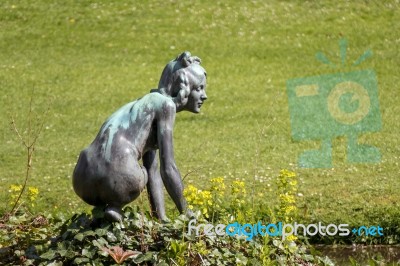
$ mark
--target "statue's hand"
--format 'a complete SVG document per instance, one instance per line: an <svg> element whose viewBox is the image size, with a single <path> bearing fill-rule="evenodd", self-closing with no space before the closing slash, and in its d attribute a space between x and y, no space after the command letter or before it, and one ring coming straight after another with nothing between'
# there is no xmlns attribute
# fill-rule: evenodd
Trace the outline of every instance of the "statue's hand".
<svg viewBox="0 0 400 266"><path fill-rule="evenodd" d="M188 208L186 211L186 216L189 218L195 218L195 214L192 210Z"/></svg>

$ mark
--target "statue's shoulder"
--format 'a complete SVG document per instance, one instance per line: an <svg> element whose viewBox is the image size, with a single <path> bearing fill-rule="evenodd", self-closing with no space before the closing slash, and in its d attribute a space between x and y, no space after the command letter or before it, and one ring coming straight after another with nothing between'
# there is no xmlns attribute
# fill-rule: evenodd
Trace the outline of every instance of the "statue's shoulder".
<svg viewBox="0 0 400 266"><path fill-rule="evenodd" d="M176 111L176 105L171 97L167 96L157 92L151 92L144 97L145 101L147 101L151 102L153 106L154 106L157 108L164 109L162 110L169 109L175 111Z"/></svg>

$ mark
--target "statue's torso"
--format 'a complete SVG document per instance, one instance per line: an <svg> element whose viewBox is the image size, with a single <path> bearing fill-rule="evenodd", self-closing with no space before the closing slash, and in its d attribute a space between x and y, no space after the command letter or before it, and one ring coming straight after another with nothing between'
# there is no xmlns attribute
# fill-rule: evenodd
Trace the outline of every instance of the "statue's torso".
<svg viewBox="0 0 400 266"><path fill-rule="evenodd" d="M170 99L158 93L150 93L135 101L128 103L112 114L102 126L96 138L89 147L90 152L98 159L111 163L115 160L119 160L121 156L130 156L138 162L146 151L151 150L158 149L157 128L157 120L158 112L161 112L162 106L164 102Z"/></svg>

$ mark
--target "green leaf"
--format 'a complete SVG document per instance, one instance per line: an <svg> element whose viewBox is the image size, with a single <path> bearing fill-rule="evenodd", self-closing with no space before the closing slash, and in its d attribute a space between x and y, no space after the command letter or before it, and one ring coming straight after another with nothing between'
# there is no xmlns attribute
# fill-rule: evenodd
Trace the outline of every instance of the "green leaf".
<svg viewBox="0 0 400 266"><path fill-rule="evenodd" d="M95 236L96 235L94 231L90 230L86 231L82 234L86 237L87 236Z"/></svg>
<svg viewBox="0 0 400 266"><path fill-rule="evenodd" d="M25 251L23 250L16 250L15 249L14 254L19 257L21 256L24 256L25 255Z"/></svg>
<svg viewBox="0 0 400 266"><path fill-rule="evenodd" d="M82 248L82 256L84 256L88 258L93 258L93 253L84 248L83 250Z"/></svg>
<svg viewBox="0 0 400 266"><path fill-rule="evenodd" d="M351 265L355 266L358 265L358 264L354 258L350 256L349 259L349 263L350 261Z"/></svg>
<svg viewBox="0 0 400 266"><path fill-rule="evenodd" d="M63 263L58 261L53 261L55 262L52 262L46 265L49 266L63 266Z"/></svg>
<svg viewBox="0 0 400 266"><path fill-rule="evenodd" d="M107 234L108 232L108 230L103 228L99 228L95 230L95 234L98 236L103 236Z"/></svg>
<svg viewBox="0 0 400 266"><path fill-rule="evenodd" d="M107 237L107 241L110 242L115 242L117 241L117 237L111 232L107 232L106 237Z"/></svg>
<svg viewBox="0 0 400 266"><path fill-rule="evenodd" d="M161 262L155 265L158 266L170 266L164 261Z"/></svg>
<svg viewBox="0 0 400 266"><path fill-rule="evenodd" d="M91 261L87 258L81 258L77 257L79 258L75 258L73 262L74 262L74 264L78 265L85 262L89 262Z"/></svg>
<svg viewBox="0 0 400 266"><path fill-rule="evenodd" d="M42 259L51 260L55 258L56 256L56 252L54 250L50 250L41 255L40 256Z"/></svg>
<svg viewBox="0 0 400 266"><path fill-rule="evenodd" d="M84 238L84 235L81 233L77 233L79 234L75 235L74 239L75 239L81 242Z"/></svg>
<svg viewBox="0 0 400 266"><path fill-rule="evenodd" d="M72 250L67 250L67 252L65 256L67 259L71 259L75 257L76 255L76 253Z"/></svg>
<svg viewBox="0 0 400 266"><path fill-rule="evenodd" d="M153 260L153 257L154 253L152 252L148 252L144 254L140 254L135 258L133 259L135 263L139 263L138 264L146 261L150 261L149 262Z"/></svg>
<svg viewBox="0 0 400 266"><path fill-rule="evenodd" d="M100 249L101 249L106 246L108 246L108 242L102 237L98 238L97 240L93 240L92 243L92 244Z"/></svg>
<svg viewBox="0 0 400 266"><path fill-rule="evenodd" d="M238 253L237 255L236 253L236 263L239 264L239 263L245 265L247 264L247 259L242 253Z"/></svg>
<svg viewBox="0 0 400 266"><path fill-rule="evenodd" d="M58 250L58 254L59 253L61 257L65 257L66 253L67 255L68 250L66 249L60 249L62 250Z"/></svg>

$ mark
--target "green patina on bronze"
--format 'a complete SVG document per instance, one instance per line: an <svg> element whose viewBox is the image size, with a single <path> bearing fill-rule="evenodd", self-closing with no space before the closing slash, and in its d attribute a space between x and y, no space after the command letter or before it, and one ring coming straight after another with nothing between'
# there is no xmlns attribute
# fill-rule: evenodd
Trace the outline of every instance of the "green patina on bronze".
<svg viewBox="0 0 400 266"><path fill-rule="evenodd" d="M206 72L200 64L201 60L188 52L184 52L167 64L162 73L158 88L138 99L123 106L111 115L105 122L93 142L81 152L73 174L73 186L75 191L86 203L104 208L106 217L115 221L122 219L121 208L138 197L142 190L147 186L152 210L156 216L166 220L163 190L164 186L181 213L185 212L187 204L183 196L183 185L180 174L174 159L172 132L176 113L184 110L199 114L203 102L207 99L206 92ZM156 155L158 151L160 167Z"/></svg>

